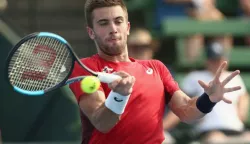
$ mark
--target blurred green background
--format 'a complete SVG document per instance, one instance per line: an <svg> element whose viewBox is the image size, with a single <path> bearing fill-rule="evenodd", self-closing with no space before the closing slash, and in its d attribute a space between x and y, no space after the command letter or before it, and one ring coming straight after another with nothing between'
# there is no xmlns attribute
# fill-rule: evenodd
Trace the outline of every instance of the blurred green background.
<svg viewBox="0 0 250 144"><path fill-rule="evenodd" d="M3 10L1 10L0 21L0 45L1 51L0 56L1 68L0 72L1 78L0 90L1 88L0 105L0 127L3 141L6 142L46 142L53 143L58 142L60 143L65 142L80 143L81 137L81 125L79 116L80 112L75 99L68 87L66 86L42 97L29 97L18 94L7 84L5 73L5 61L9 52L14 44L22 37L30 33L38 31L48 31L57 33L66 38L72 45L74 49L80 57L89 56L96 52L93 42L89 39L85 29L84 12L84 0L73 0L69 1L65 0L8 0L8 6ZM204 68L204 58L203 51L195 62L188 62L185 57L184 50L184 39L189 36L198 33L208 37L228 34L239 37L250 35L250 23L249 19L237 18L231 18L220 21L198 21L191 18L171 17L162 20L158 29L153 29L154 17L153 15L156 11L156 3L152 0L127 0L129 15L132 27L141 26L148 28L151 32L153 36L161 42L161 47L155 58L159 59L173 68L175 78L179 83L185 75L191 70ZM242 76L248 90L250 90L250 47L245 45L235 45L231 52L229 69L240 69L242 72ZM180 124L173 133L178 143L185 143L192 138L191 126L184 124ZM250 116L246 126L250 128Z"/></svg>

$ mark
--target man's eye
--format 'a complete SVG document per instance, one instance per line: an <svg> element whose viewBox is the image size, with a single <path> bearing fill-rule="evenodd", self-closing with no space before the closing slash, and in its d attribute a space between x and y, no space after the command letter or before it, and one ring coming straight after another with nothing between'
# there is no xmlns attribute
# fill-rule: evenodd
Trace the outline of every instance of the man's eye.
<svg viewBox="0 0 250 144"><path fill-rule="evenodd" d="M123 23L123 21L121 20L116 21L117 24Z"/></svg>
<svg viewBox="0 0 250 144"><path fill-rule="evenodd" d="M102 23L98 23L103 26L108 24L106 23L108 22L100 22Z"/></svg>

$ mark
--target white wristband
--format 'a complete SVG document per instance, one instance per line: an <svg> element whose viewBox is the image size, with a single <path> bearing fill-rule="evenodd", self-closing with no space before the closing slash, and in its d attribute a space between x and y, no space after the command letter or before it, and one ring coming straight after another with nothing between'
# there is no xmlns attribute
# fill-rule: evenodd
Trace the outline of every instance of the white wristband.
<svg viewBox="0 0 250 144"><path fill-rule="evenodd" d="M192 0L193 3L199 10L203 8L204 6L204 0Z"/></svg>
<svg viewBox="0 0 250 144"><path fill-rule="evenodd" d="M126 96L121 95L118 93L111 91L105 102L105 106L112 111L117 114L122 114L124 111L128 101L130 97L130 95Z"/></svg>

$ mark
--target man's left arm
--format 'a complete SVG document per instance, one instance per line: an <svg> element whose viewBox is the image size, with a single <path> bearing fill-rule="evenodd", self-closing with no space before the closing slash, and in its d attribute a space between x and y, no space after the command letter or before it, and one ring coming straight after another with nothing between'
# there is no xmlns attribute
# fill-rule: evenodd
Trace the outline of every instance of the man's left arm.
<svg viewBox="0 0 250 144"><path fill-rule="evenodd" d="M212 111L213 108L217 102L222 101L226 102L227 103L231 105L232 101L225 97L224 93L232 92L241 89L241 88L242 87L238 86L227 88L225 88L225 85L229 82L236 76L241 72L237 70L232 73L222 81L220 81L220 76L227 64L227 62L223 62L219 68L218 69L213 80L207 84L206 84L202 81L197 81L204 90L204 92L201 96L197 97L191 98L184 93L183 91L179 90L174 92L170 101L169 104L170 109L179 117L181 121L188 123L191 123L198 119L202 118L204 115Z"/></svg>
<svg viewBox="0 0 250 144"><path fill-rule="evenodd" d="M195 97L191 98L184 93L183 91L179 90L175 92L170 101L168 105L169 105L169 107L173 112L173 113L177 115L181 121L187 123L191 123L195 120L202 118L204 115L205 117L205 113L203 113L198 109L196 105L198 97Z"/></svg>

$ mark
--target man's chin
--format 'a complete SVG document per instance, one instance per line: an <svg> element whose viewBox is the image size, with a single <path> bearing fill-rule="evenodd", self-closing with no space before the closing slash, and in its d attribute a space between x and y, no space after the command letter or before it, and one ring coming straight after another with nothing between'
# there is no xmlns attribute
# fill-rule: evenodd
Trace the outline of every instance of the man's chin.
<svg viewBox="0 0 250 144"><path fill-rule="evenodd" d="M106 45L106 46L101 48L100 46L100 50L105 54L111 56L116 56L121 55L124 50L122 50L126 48L124 47L125 48L121 48L124 46L118 45Z"/></svg>
<svg viewBox="0 0 250 144"><path fill-rule="evenodd" d="M110 52L105 54L108 54L106 55L113 56L117 56L121 55L121 52Z"/></svg>
<svg viewBox="0 0 250 144"><path fill-rule="evenodd" d="M102 50L103 53L110 56L116 56L121 55L122 52L120 51L114 51L116 52L112 51L104 51Z"/></svg>

